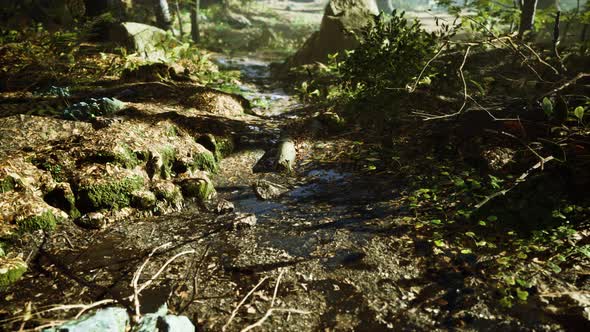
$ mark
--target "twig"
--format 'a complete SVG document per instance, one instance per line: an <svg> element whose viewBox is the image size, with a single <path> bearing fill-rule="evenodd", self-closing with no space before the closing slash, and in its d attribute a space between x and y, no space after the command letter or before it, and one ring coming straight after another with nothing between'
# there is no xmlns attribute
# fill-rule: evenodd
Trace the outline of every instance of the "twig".
<svg viewBox="0 0 590 332"><path fill-rule="evenodd" d="M266 275L265 277L261 279L257 285L243 298L237 306L232 312L230 316L230 317L226 323L222 328L222 331L226 331L227 328L235 317L238 311L248 298L261 286L268 278Z"/></svg>
<svg viewBox="0 0 590 332"><path fill-rule="evenodd" d="M590 77L590 73L580 73L568 81L548 92L542 95L539 99L550 96L565 89L571 85L576 83L579 80L586 77Z"/></svg>
<svg viewBox="0 0 590 332"><path fill-rule="evenodd" d="M416 79L413 86L409 89L410 94L411 93L415 91L423 75L426 70L435 59L438 58L445 48L449 43L450 42L446 42L445 44L441 46L439 50L425 65Z"/></svg>
<svg viewBox="0 0 590 332"><path fill-rule="evenodd" d="M34 316L39 316L46 313L57 311L67 311L75 309L80 309L80 310L74 319L78 318L85 312L93 308L107 304L116 303L117 301L111 299L107 299L99 301L89 304L81 304L61 305L57 305L45 310L40 311L30 314ZM22 319L23 315L18 316L8 319L4 320L0 320L0 324L14 323L15 322Z"/></svg>
<svg viewBox="0 0 590 332"><path fill-rule="evenodd" d="M426 121L435 120L447 118L454 117L460 114L465 108L467 104L467 101L469 97L467 89L467 85L464 74L463 70L470 51L472 46L471 45L467 47L464 55L463 60L459 68L459 75L461 79L463 87L463 102L459 110L453 113L444 115L436 116L429 116L422 120Z"/></svg>
<svg viewBox="0 0 590 332"><path fill-rule="evenodd" d="M539 168L543 169L545 163L555 159L552 155L548 157L543 159L534 165L525 172L521 174L521 175L510 188L505 189L488 196L483 200L479 203L475 205L475 209L479 209L490 201L494 198L505 194L512 190L526 179L530 174L534 170Z"/></svg>
<svg viewBox="0 0 590 332"><path fill-rule="evenodd" d="M277 280L274 291L273 296L270 307L273 309L276 298L280 281L283 275L285 270L283 269L282 269L277 279Z"/></svg>
<svg viewBox="0 0 590 332"><path fill-rule="evenodd" d="M154 248L140 267L135 273L132 279L132 285L134 290L134 294L130 297L133 299L135 307L136 316L140 318L140 313L139 294L140 292L138 288L138 281L141 274L143 270L149 261L152 256L159 250L170 246L172 242L168 242L155 248Z"/></svg>
<svg viewBox="0 0 590 332"><path fill-rule="evenodd" d="M262 318L253 324L248 326L241 330L241 332L246 332L257 327L261 326L273 313L274 312L284 312L301 314L308 315L306 314L311 314L311 312L297 309L271 308L266 313Z"/></svg>

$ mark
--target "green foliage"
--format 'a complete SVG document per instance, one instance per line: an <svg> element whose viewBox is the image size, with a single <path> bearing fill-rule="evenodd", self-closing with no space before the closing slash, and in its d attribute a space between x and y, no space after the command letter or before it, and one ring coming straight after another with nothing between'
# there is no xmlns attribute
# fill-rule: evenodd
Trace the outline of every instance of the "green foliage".
<svg viewBox="0 0 590 332"><path fill-rule="evenodd" d="M395 10L390 18L380 14L375 19L374 24L362 29L360 47L348 53L343 62L339 67L340 73L343 80L342 84L344 88L357 91L367 95L375 95L387 90L405 89L408 84L416 78L427 62L435 54L438 38L434 33L428 33L421 28L419 21L414 21L411 25L404 17L404 13L398 14Z"/></svg>
<svg viewBox="0 0 590 332"><path fill-rule="evenodd" d="M51 212L47 211L42 214L38 216L34 216L26 218L17 222L18 227L20 232L32 232L38 230L51 230L55 228L60 219Z"/></svg>

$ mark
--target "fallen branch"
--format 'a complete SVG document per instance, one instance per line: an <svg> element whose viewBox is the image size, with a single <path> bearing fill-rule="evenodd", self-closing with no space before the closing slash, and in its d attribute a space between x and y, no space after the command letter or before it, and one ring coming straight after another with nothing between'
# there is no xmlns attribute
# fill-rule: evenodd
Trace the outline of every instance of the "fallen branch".
<svg viewBox="0 0 590 332"><path fill-rule="evenodd" d="M232 312L230 316L230 317L226 323L222 328L222 331L226 331L227 328L231 323L235 317L238 311L245 302L262 284L263 283L269 278L267 277L263 277L259 282L240 302L237 306Z"/></svg>
<svg viewBox="0 0 590 332"><path fill-rule="evenodd" d="M132 279L131 283L134 290L134 294L129 298L133 300L135 307L136 316L139 317L141 316L140 312L139 295L140 292L138 286L138 281L141 274L143 270L153 255L159 250L170 246L172 242L168 242L164 244L157 247L153 249L146 259L140 267L135 273Z"/></svg>
<svg viewBox="0 0 590 332"><path fill-rule="evenodd" d="M540 168L543 169L545 163L556 159L552 156L544 158L540 161L527 170L526 172L522 173L520 177L516 179L515 183L509 188L500 191L488 196L483 200L479 203L475 205L475 209L479 209L486 204L491 200L499 196L505 195L507 193L512 190L525 180L530 174L533 171Z"/></svg>
<svg viewBox="0 0 590 332"><path fill-rule="evenodd" d="M258 327L262 325L274 312L281 312L294 313L308 315L306 314L311 314L311 312L297 309L292 309L274 308L270 308L262 318L253 324L248 326L241 330L241 332L246 332L256 327Z"/></svg>
<svg viewBox="0 0 590 332"><path fill-rule="evenodd" d="M561 91L574 84L579 80L586 77L590 77L590 73L579 73L578 75L562 84L558 87L557 87L550 91L542 95L539 99L553 95Z"/></svg>
<svg viewBox="0 0 590 332"><path fill-rule="evenodd" d="M254 323L242 329L241 332L246 332L251 330L262 325L274 312L282 312L302 314L310 314L311 312L303 310L298 309L278 308L274 308L274 304L277 296L279 285L285 270L282 269L278 277L276 282L270 307L267 311L263 317Z"/></svg>
<svg viewBox="0 0 590 332"><path fill-rule="evenodd" d="M423 119L425 121L437 120L454 117L462 113L465 108L467 104L467 101L470 97L468 93L467 86L463 70L465 65L472 46L471 45L467 47L464 55L463 60L459 68L459 75L461 79L463 87L463 102L459 110L456 112L449 114L437 116L428 116Z"/></svg>

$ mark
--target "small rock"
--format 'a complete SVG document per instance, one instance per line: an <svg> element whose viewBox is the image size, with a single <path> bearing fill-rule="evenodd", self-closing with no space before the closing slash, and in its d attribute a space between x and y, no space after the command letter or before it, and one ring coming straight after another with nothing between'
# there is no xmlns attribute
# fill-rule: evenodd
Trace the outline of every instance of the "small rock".
<svg viewBox="0 0 590 332"><path fill-rule="evenodd" d="M195 328L191 321L190 321L188 317L184 316L166 315L167 316L160 317L157 325L158 331L167 332L194 332Z"/></svg>
<svg viewBox="0 0 590 332"><path fill-rule="evenodd" d="M147 210L153 208L157 202L156 195L152 192L148 190L139 190L135 191L131 194L132 198L132 205L138 209Z"/></svg>
<svg viewBox="0 0 590 332"><path fill-rule="evenodd" d="M129 317L125 309L114 307L102 309L91 315L87 315L77 320L71 321L57 328L47 329L43 332L100 332L106 331L113 332L125 332L129 321Z"/></svg>
<svg viewBox="0 0 590 332"><path fill-rule="evenodd" d="M243 213L239 213L235 215L234 222L234 227L237 229L242 229L246 228L253 227L255 226L257 222L257 217L253 214Z"/></svg>
<svg viewBox="0 0 590 332"><path fill-rule="evenodd" d="M214 197L216 193L215 189L212 183L208 178L204 177L200 177L198 178L187 178L182 180L179 184L182 189L183 195L187 197L195 197L204 202Z"/></svg>
<svg viewBox="0 0 590 332"><path fill-rule="evenodd" d="M288 191L288 188L278 184L273 183L269 181L263 180L259 180L253 185L253 189L256 195L259 199L266 200L275 199L283 194Z"/></svg>
<svg viewBox="0 0 590 332"><path fill-rule="evenodd" d="M167 314L168 310L166 303L165 303L154 313L147 313L143 315L139 323L132 328L132 332L152 332L156 331L158 320L163 317Z"/></svg>
<svg viewBox="0 0 590 332"><path fill-rule="evenodd" d="M296 155L296 151L295 144L293 140L289 138L284 138L286 139L282 139L279 145L277 156L277 169L280 170L290 172L292 171L295 163Z"/></svg>
<svg viewBox="0 0 590 332"><path fill-rule="evenodd" d="M218 200L210 202L206 205L207 210L218 214L226 214L234 211L235 208L233 203L224 199L218 199Z"/></svg>
<svg viewBox="0 0 590 332"><path fill-rule="evenodd" d="M82 227L92 229L100 229L106 226L106 221L104 213L100 212L91 212L84 215L79 219L78 218L77 224Z"/></svg>

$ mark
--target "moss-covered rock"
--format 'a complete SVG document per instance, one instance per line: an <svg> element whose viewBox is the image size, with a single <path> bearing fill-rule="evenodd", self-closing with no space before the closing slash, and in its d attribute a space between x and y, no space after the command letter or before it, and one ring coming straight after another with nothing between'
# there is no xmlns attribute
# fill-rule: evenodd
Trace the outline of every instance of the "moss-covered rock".
<svg viewBox="0 0 590 332"><path fill-rule="evenodd" d="M62 218L57 216L51 211L46 211L41 214L27 217L21 220L17 220L17 225L20 231L25 232L32 232L38 230L54 230L58 223Z"/></svg>
<svg viewBox="0 0 590 332"><path fill-rule="evenodd" d="M82 215L76 206L75 196L69 184L67 183L58 183L54 189L44 196L44 200L50 205L59 209L65 212L73 219L79 218Z"/></svg>
<svg viewBox="0 0 590 332"><path fill-rule="evenodd" d="M201 135L197 140L197 142L213 153L217 162L221 161L221 159L227 156L233 152L235 145L232 137L215 136L211 134Z"/></svg>
<svg viewBox="0 0 590 332"><path fill-rule="evenodd" d="M20 232L29 232L37 230L53 230L59 222L68 218L66 213L46 203L41 196L33 192L25 191L12 191L1 195L0 199L0 220L4 222L8 225L12 225ZM4 225L0 228L5 228Z"/></svg>
<svg viewBox="0 0 590 332"><path fill-rule="evenodd" d="M178 209L182 207L183 201L183 196L181 191L178 186L174 185L172 182L162 181L153 184L152 189L155 194L157 199L165 202L172 207Z"/></svg>
<svg viewBox="0 0 590 332"><path fill-rule="evenodd" d="M10 258L6 256L4 257L0 257L0 290L4 289L8 287L20 279L27 270L27 264L20 257Z"/></svg>
<svg viewBox="0 0 590 332"><path fill-rule="evenodd" d="M193 171L198 170L207 171L215 174L218 170L218 165L215 157L212 152L206 151L202 151L202 152L195 154L192 161L189 165L189 170Z"/></svg>
<svg viewBox="0 0 590 332"><path fill-rule="evenodd" d="M132 206L138 209L143 210L147 210L152 209L155 205L157 201L156 195L152 192L148 190L138 190L131 194L132 198L131 202Z"/></svg>
<svg viewBox="0 0 590 332"><path fill-rule="evenodd" d="M82 170L78 176L75 190L76 194L77 205L81 212L86 212L97 211L103 209L119 209L130 206L133 192L144 188L145 184L144 176L141 172L118 168L111 165L95 165L86 170Z"/></svg>
<svg viewBox="0 0 590 332"><path fill-rule="evenodd" d="M179 184L182 189L183 194L187 197L192 197L196 198L200 201L203 202L208 200L215 196L216 192L212 182L206 177L202 176L203 177L199 177L183 179Z"/></svg>
<svg viewBox="0 0 590 332"><path fill-rule="evenodd" d="M115 163L129 169L132 169L139 165L142 165L146 163L150 155L147 150L135 150L131 148L125 144L121 144L116 146L113 152L113 159Z"/></svg>
<svg viewBox="0 0 590 332"><path fill-rule="evenodd" d="M174 146L165 146L155 151L150 152L149 160L146 166L146 170L150 179L168 179L174 176L174 172L173 167L175 163L176 159L176 151Z"/></svg>

